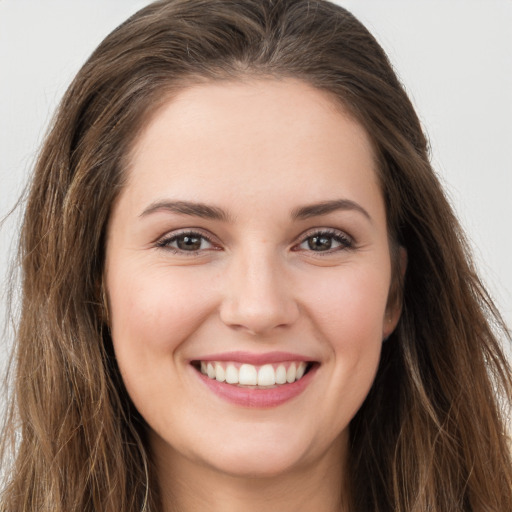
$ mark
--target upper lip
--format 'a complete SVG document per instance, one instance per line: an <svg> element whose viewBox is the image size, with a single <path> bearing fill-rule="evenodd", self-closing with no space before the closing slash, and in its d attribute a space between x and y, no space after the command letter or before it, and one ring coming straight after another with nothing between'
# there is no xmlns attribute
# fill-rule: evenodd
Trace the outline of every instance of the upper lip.
<svg viewBox="0 0 512 512"><path fill-rule="evenodd" d="M279 351L263 353L253 353L241 351L233 351L214 354L210 354L192 359L195 361L215 361L248 363L257 366L272 363L277 363L289 361L302 361L309 362L313 361L312 358L306 356L288 352Z"/></svg>

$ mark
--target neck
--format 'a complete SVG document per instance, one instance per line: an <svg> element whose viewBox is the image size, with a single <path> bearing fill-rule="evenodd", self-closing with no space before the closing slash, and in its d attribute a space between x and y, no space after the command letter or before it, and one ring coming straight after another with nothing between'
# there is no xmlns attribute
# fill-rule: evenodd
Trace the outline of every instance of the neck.
<svg viewBox="0 0 512 512"><path fill-rule="evenodd" d="M321 512L348 512L348 500L345 490L344 465L340 450L332 449L319 460L283 474L268 476L240 476L219 472L214 468L191 461L174 451L169 452L169 447L162 451L161 440L152 444L164 512L202 512L206 509L210 512L259 512L263 510L278 510L282 512L309 512L313 510Z"/></svg>

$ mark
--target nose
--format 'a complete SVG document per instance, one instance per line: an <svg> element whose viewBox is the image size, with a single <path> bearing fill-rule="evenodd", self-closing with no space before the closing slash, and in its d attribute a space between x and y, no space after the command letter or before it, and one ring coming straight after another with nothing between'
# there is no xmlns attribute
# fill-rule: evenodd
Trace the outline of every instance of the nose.
<svg viewBox="0 0 512 512"><path fill-rule="evenodd" d="M293 287L287 272L272 254L253 253L249 254L241 254L238 258L234 257L229 269L227 278L224 284L223 299L220 308L220 316L222 321L231 328L242 330L250 334L266 334L275 329L289 326L296 322L299 316L299 307L293 295Z"/></svg>

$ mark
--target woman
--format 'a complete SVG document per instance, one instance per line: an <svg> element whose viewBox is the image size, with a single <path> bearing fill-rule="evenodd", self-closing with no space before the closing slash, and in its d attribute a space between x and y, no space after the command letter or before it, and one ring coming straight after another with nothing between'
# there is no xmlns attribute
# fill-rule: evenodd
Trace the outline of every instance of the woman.
<svg viewBox="0 0 512 512"><path fill-rule="evenodd" d="M17 338L16 394L8 426L18 437L11 473L3 497L2 510L257 510L387 511L508 510L512 508L512 464L504 426L512 392L511 372L497 338L507 331L474 271L462 233L429 164L425 138L412 107L376 40L347 11L323 1L217 0L167 0L147 6L108 36L83 67L65 96L37 164L22 231L23 303Z"/></svg>

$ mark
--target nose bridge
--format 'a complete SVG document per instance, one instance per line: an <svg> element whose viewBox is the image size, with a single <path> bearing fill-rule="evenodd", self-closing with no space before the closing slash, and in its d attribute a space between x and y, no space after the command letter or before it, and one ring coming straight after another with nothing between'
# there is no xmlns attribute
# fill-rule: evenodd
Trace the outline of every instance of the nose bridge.
<svg viewBox="0 0 512 512"><path fill-rule="evenodd" d="M255 334L265 332L277 327L289 325L296 320L298 313L298 308L293 296L287 274L279 257L265 243L261 243L256 247L249 248L233 256L230 266L228 277L225 282L224 299L221 308L221 317L224 323L232 327L242 328L248 332Z"/></svg>

